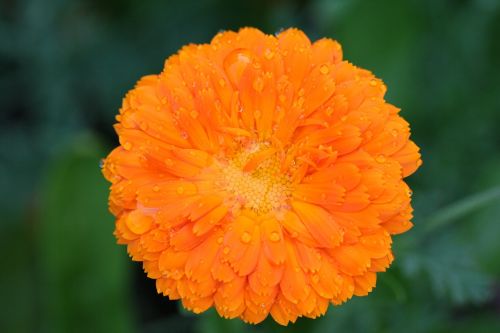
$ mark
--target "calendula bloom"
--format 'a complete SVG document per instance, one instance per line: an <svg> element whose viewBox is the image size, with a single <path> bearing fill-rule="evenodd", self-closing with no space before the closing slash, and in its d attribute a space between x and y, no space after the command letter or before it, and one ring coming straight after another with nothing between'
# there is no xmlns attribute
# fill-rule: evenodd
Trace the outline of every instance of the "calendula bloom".
<svg viewBox="0 0 500 333"><path fill-rule="evenodd" d="M341 47L336 41L324 38L313 43L298 29L288 29L273 37L252 28L218 33L209 44L188 45L166 60L162 73L143 77L124 99L115 127L121 144L104 160L103 174L112 183L108 206L116 218L116 235L119 243L126 245L133 260L142 262L148 277L155 279L158 292L174 300L180 299L187 309L199 314L213 306L225 319L239 317L249 323L259 323L269 315L284 326L302 316L314 318L324 314L329 304L339 305L352 297L367 295L375 286L377 272L385 271L392 262L391 235L407 231L412 225L411 191L402 179L415 171L421 163L419 149L410 139L409 124L398 115L399 109L384 101L385 85L370 72L359 68L342 59Z"/></svg>

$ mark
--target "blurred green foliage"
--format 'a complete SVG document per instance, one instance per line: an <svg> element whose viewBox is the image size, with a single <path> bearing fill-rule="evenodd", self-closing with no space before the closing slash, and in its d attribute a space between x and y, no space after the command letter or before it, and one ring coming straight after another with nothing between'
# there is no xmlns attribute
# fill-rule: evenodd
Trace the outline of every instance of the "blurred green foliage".
<svg viewBox="0 0 500 333"><path fill-rule="evenodd" d="M194 0L190 1L0 0L0 190L2 262L0 276L0 332L74 332L82 331L206 332L267 331L280 332L500 332L500 222L500 42L500 2L496 0L328 0L266 1ZM132 279L138 267L131 264L112 236L113 220L106 208L107 185L98 171L98 162L116 142L111 126L124 94L140 76L161 71L164 59L184 44L206 42L220 29L234 29L250 25L271 33L288 26L300 27L313 39L326 36L340 40L347 60L372 71L388 84L387 100L402 108L402 114L412 125L414 139L421 147L425 165L409 180L414 192L415 228L394 240L396 262L387 273L380 274L377 289L368 297L355 299L340 307L331 307L325 317L315 320L301 319L295 324L283 329L269 320L254 328L235 320L220 320L212 310L199 317L148 303L158 297L150 284L143 292ZM141 286L147 278L140 275Z"/></svg>

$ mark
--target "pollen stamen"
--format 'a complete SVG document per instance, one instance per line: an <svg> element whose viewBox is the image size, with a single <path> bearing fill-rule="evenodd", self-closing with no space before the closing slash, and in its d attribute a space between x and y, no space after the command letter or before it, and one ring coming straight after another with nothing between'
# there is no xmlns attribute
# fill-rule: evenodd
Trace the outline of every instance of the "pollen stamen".
<svg viewBox="0 0 500 333"><path fill-rule="evenodd" d="M281 162L277 155L276 150L265 143L257 143L246 147L222 164L221 167L223 189L231 194L235 205L240 205L244 208L250 209L259 214L264 214L274 210L278 210L286 205L286 202L291 193L291 177L286 173L281 172Z"/></svg>

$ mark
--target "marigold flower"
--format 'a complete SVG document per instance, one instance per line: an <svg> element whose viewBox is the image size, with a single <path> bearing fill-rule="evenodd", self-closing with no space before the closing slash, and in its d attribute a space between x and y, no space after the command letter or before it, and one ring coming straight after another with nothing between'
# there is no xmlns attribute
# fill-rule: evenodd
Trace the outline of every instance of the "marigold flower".
<svg viewBox="0 0 500 333"><path fill-rule="evenodd" d="M142 262L148 277L156 279L157 291L173 300L180 299L187 309L199 314L212 306L225 318L240 318L249 323L260 323L269 313L282 326L302 316L314 318L324 314L329 304L339 305L352 297L367 295L375 285L377 272L385 271L392 262L391 235L407 231L412 225L411 191L403 180L421 165L419 149L411 140L409 124L398 115L399 109L384 101L385 85L369 71L357 67L342 59L341 47L336 41L324 38L313 43L298 29L288 29L273 37L253 28L218 33L209 44L188 45L166 60L162 74L143 77L124 99L115 127L121 144L104 160L104 176L112 183L108 206L116 218L116 236L119 243L126 244L133 260Z"/></svg>

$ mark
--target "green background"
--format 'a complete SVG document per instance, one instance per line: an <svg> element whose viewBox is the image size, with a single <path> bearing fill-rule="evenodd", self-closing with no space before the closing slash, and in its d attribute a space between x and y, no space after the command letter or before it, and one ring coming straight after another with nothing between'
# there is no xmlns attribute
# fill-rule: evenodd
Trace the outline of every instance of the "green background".
<svg viewBox="0 0 500 333"><path fill-rule="evenodd" d="M500 1L494 0L346 0L256 1L202 0L196 1L0 0L0 240L1 255L0 288L0 332L445 332L500 332ZM238 320L220 320L212 311L197 317L183 311L177 304L155 294L154 283L146 279L139 265L129 262L124 247L114 244L112 216L107 212L107 185L100 173L98 162L118 143L111 127L123 96L142 75L161 71L164 59L188 42L208 42L218 30L237 29L243 26L255 26L270 34L291 26L302 28L312 40L325 36L337 39L343 46L345 59L371 70L388 84L387 100L402 108L402 115L412 124L413 138L422 149L424 165L408 180L414 191L415 227L409 232L395 238L394 248L397 260L388 272L380 274L376 290L367 297L354 299L341 307L330 307L326 316L315 320L302 319L284 329L269 320L258 326L245 325Z"/></svg>

